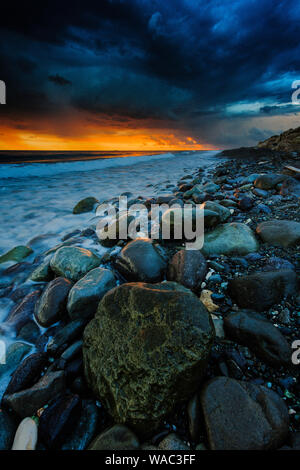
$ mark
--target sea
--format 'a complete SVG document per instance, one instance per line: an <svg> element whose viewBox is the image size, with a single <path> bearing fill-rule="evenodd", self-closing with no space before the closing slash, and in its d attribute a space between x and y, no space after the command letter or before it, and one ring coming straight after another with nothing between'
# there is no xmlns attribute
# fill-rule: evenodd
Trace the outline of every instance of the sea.
<svg viewBox="0 0 300 470"><path fill-rule="evenodd" d="M198 168L208 168L220 161L216 156L217 151L187 151L158 153L132 152L110 152L80 151L58 152L0 151L0 255L17 245L29 245L34 248L34 239L43 240L44 246L41 248L47 249L59 242L63 236L75 229L85 229L95 214L89 213L72 215L72 209L78 201L88 196L94 196L101 202L125 192L132 192L132 197L145 196L149 197L172 192L172 185L176 185L178 179Z"/></svg>

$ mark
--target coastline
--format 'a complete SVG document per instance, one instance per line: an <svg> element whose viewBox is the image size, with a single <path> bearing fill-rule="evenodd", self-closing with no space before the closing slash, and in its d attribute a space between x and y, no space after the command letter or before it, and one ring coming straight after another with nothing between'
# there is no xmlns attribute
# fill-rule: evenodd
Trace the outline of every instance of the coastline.
<svg viewBox="0 0 300 470"><path fill-rule="evenodd" d="M201 168L182 176L174 188L162 188L153 199L168 198L195 204L202 204L217 215L207 233L211 233L227 224L245 224L258 248L252 252L248 250L246 241L242 239L239 246L228 249L226 241L216 254L206 252L201 276L191 261L177 260L176 256L184 247L184 243L158 243L164 252L162 266L153 278L157 284L167 280L190 288L191 299L200 298L214 326L216 336L211 346L207 345L208 360L198 383L190 397L179 400L150 435L145 438L130 426L124 429L124 442L118 442L118 432L113 433L108 440L104 435L108 427L120 424L117 419L112 419L104 406L99 407L99 398L91 391L93 379L87 371L88 353L81 353L83 331L95 312L80 316L88 304L81 299L80 308L69 305L69 291L83 276L73 275L72 269L76 270L76 258L53 261L60 249L78 247L88 250L99 260L86 273L94 269L104 269L114 275L116 287L128 282L152 282L152 270L157 271L157 252L148 254L147 272L141 272L137 254L120 262L121 253L128 243L122 239L103 253L97 249L98 240L94 224L83 230L76 230L64 236L60 243L36 258L32 252L2 272L1 298L9 300L10 310L1 330L11 332L11 343L7 358L11 365L0 368L9 388L5 393L3 427L6 436L5 445L10 448L17 426L23 418L37 412L33 409L36 403L49 406L41 416L37 449L66 449L83 448L118 449L123 445L128 449L193 450L220 448L222 437L215 436L214 429L229 419L228 407L235 407L236 383L241 381L253 385L253 392L245 391L246 402L256 403L247 412L253 413L257 404L255 394L260 392L268 404L270 389L278 398L280 413L273 409L268 417L263 413L253 425L263 428L256 430L258 434L266 429L266 420L277 421L267 432L266 442L261 443L262 448L290 448L299 444L300 418L299 387L299 367L293 365L287 351L292 355L292 342L300 339L300 301L295 280L300 268L299 245L299 226L289 227L291 240L285 247L281 239L274 244L274 235L267 234L265 240L256 232L258 225L269 220L291 220L300 224L298 175L290 176L283 167L297 163L297 156L273 154L272 158L261 159L261 152L258 161L246 157L222 162L204 172ZM223 414L217 421L211 421L206 412L210 404L205 392L208 382L219 377L227 379L232 389L232 401L227 402L218 396ZM247 429L243 428L245 422L236 409L237 423L223 435L227 447L251 448L252 442L247 440ZM47 384L49 400L33 394L32 387L39 381L42 374L52 378ZM68 426L53 417L59 410L69 409L62 419L68 421ZM86 426L81 434L78 427L72 431L70 425L75 419ZM96 294L99 298L112 287L111 279L105 281L106 288ZM23 359L28 365L26 378L18 365ZM259 273L258 281L248 285L248 278L255 273ZM232 316L245 312L245 317L236 324ZM253 298L243 300L238 291L248 292ZM257 183L260 175L270 175L268 181ZM54 440L51 426L55 423L59 431ZM262 318L256 319L248 313L257 310ZM241 277L247 277L243 286L234 282ZM142 196L138 199L149 205L149 199ZM284 411L284 401L290 412ZM244 435L243 445L238 437ZM211 201L215 206L209 206L206 201ZM64 278L55 285L54 280ZM248 324L243 331L243 322Z"/></svg>

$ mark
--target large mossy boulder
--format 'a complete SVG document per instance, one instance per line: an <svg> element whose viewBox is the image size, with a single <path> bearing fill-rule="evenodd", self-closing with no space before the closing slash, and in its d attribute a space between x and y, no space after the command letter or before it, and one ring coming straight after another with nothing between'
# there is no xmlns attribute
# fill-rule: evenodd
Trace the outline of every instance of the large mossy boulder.
<svg viewBox="0 0 300 470"><path fill-rule="evenodd" d="M50 264L51 268L57 275L65 277L70 280L77 281L90 271L100 265L101 259L89 250L79 247L67 246L58 249L55 253L51 260Z"/></svg>
<svg viewBox="0 0 300 470"><path fill-rule="evenodd" d="M33 253L33 251L30 247L21 245L15 247L7 252L1 256L0 257L0 264L3 263L10 261L14 261L17 263L21 262L22 260L28 256Z"/></svg>
<svg viewBox="0 0 300 470"><path fill-rule="evenodd" d="M204 244L202 250L201 250L203 254L208 256L212 254L221 255L230 255L234 254L239 255L245 255L257 251L259 246L254 234L248 226L242 223L233 222L221 225L212 231L205 234L204 239Z"/></svg>
<svg viewBox="0 0 300 470"><path fill-rule="evenodd" d="M208 312L203 305L191 291L176 283L166 282L158 284L132 283L124 284L108 292L100 302L96 316L87 326L84 333L83 351L85 375L87 383L109 412L118 423L126 424L145 435L157 428L165 416L170 413L176 403L188 399L198 387L206 367L207 360L214 338L214 328Z"/></svg>
<svg viewBox="0 0 300 470"><path fill-rule="evenodd" d="M81 200L77 203L73 209L73 214L79 214L83 213L90 212L94 209L95 205L100 202L95 198L93 197L88 197Z"/></svg>

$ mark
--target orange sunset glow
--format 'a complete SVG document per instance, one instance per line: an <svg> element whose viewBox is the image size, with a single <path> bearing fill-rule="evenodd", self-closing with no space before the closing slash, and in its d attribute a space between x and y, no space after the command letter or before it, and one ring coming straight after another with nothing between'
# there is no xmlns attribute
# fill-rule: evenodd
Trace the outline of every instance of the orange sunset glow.
<svg viewBox="0 0 300 470"><path fill-rule="evenodd" d="M136 122L132 120L123 123L118 120L108 119L87 115L81 116L74 111L73 115L47 118L19 120L16 124L8 121L0 126L0 150L105 150L124 150L128 151L137 150L154 151L167 150L215 150L216 148L208 143L199 141L181 129L163 128L156 127L155 123L148 120Z"/></svg>

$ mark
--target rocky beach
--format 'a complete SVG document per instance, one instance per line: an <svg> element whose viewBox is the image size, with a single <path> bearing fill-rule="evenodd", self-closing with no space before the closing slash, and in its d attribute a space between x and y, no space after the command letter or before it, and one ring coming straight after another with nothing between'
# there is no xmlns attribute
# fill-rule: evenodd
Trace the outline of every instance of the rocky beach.
<svg viewBox="0 0 300 470"><path fill-rule="evenodd" d="M184 206L186 202L204 210L205 235L203 249L185 250L185 240L116 239L103 242L96 234L98 200L89 187L85 187L85 197L74 206L73 215L86 214L85 225L64 235L55 245L45 250L19 244L1 255L0 298L8 310L0 326L5 345L0 366L1 409L0 416L0 449L73 450L257 450L300 450L300 351L300 299L299 284L300 262L300 177L298 129L250 148L221 152L213 165L183 173L175 185L166 183L156 194L134 197L127 191L128 205L141 203L150 208L152 203ZM117 208L120 193L106 201Z"/></svg>

